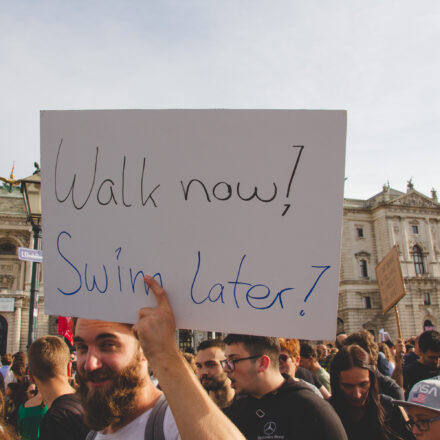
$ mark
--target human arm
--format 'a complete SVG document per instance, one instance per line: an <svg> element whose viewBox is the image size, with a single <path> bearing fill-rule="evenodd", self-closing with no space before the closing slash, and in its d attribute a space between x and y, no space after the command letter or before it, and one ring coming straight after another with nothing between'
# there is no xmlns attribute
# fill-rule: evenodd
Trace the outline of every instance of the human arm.
<svg viewBox="0 0 440 440"><path fill-rule="evenodd" d="M322 396L325 400L327 400L332 396L323 384L319 389L320 392Z"/></svg>
<svg viewBox="0 0 440 440"><path fill-rule="evenodd" d="M402 339L398 338L400 339L397 339L395 360L395 368L391 377L395 380L398 385L403 388L404 385L403 380L403 373L402 369L403 361L403 356L405 352L405 347Z"/></svg>
<svg viewBox="0 0 440 440"><path fill-rule="evenodd" d="M180 353L175 341L175 325L173 312L165 291L152 277L145 276L144 280L154 293L158 306L154 308L142 308L139 312L139 320L133 329L139 340L150 365L156 376L164 393L177 425L182 440L206 440L244 440L243 436L238 429L222 412L215 404L203 388L196 376Z"/></svg>

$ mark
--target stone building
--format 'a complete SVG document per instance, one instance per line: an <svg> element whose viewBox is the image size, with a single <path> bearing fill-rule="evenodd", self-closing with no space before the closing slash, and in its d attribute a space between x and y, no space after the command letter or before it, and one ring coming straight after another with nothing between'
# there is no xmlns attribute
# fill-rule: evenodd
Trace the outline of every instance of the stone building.
<svg viewBox="0 0 440 440"><path fill-rule="evenodd" d="M381 303L375 273L375 267L393 246L397 244L406 291L406 295L398 304L403 337L409 337L420 333L426 328L437 327L440 323L440 205L435 191L428 197L416 191L409 180L406 194L384 185L383 191L367 200L344 199L344 205L341 268L339 292L338 330L348 332L356 331L362 328L368 329L378 337L380 328L388 331L393 339L397 337L397 328L394 310L390 310L386 315L382 314Z"/></svg>
<svg viewBox="0 0 440 440"><path fill-rule="evenodd" d="M398 335L393 311L383 316L374 267L393 246L397 243L407 294L398 305L404 338L418 334L426 327L438 327L440 323L440 207L434 190L430 198L416 191L410 181L406 194L385 186L381 192L367 200L345 199L344 206L340 285L339 292L338 331L350 332L365 328L371 331L377 336L382 328L389 332L393 339ZM27 221L24 202L19 187L0 186L0 353L17 351L26 349L28 328L31 273L31 263L19 260L17 256L18 247L32 248L32 230ZM44 281L41 273L38 306L37 337L50 333L57 334L56 317L50 317L44 314ZM182 349L195 348L201 340L221 335L205 332L182 330L178 336L178 342Z"/></svg>
<svg viewBox="0 0 440 440"><path fill-rule="evenodd" d="M11 352L26 350L28 334L31 273L31 263L19 260L17 256L18 247L32 248L33 240L31 227L27 222L27 217L23 197L18 187L6 184L0 187L0 353ZM42 275L40 277L40 291L38 303L38 314L37 337L49 333L49 317L44 314L43 283Z"/></svg>

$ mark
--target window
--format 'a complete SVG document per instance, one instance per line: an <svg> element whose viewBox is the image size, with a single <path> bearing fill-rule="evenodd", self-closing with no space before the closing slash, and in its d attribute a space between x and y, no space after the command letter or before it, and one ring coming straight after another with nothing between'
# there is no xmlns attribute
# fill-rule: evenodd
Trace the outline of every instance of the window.
<svg viewBox="0 0 440 440"><path fill-rule="evenodd" d="M361 260L359 261L360 267L361 277L364 278L368 278L367 260Z"/></svg>
<svg viewBox="0 0 440 440"><path fill-rule="evenodd" d="M415 245L413 248L413 258L415 270L416 274L424 274L425 272L423 260L422 252L419 246Z"/></svg>
<svg viewBox="0 0 440 440"><path fill-rule="evenodd" d="M412 231L414 234L418 234L419 233L418 228L418 226L416 225L412 225Z"/></svg>
<svg viewBox="0 0 440 440"><path fill-rule="evenodd" d="M362 238L364 237L363 228L359 227L356 228L356 233L358 238Z"/></svg>
<svg viewBox="0 0 440 440"><path fill-rule="evenodd" d="M423 295L424 303L425 306L431 305L431 297L429 292L425 292Z"/></svg>
<svg viewBox="0 0 440 440"><path fill-rule="evenodd" d="M3 242L1 243L0 244L0 254L3 255L16 255L17 253L16 246L13 244L9 242Z"/></svg>
<svg viewBox="0 0 440 440"><path fill-rule="evenodd" d="M372 308L371 303L371 298L368 296L364 296L362 299L363 304L363 308L367 309L371 309Z"/></svg>

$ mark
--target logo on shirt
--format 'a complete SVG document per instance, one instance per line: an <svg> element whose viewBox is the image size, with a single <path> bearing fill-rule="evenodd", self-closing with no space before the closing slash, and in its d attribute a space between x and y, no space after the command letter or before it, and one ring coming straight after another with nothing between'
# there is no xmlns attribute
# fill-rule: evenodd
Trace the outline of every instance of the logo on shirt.
<svg viewBox="0 0 440 440"><path fill-rule="evenodd" d="M264 434L268 436L273 435L276 431L276 423L272 421L268 421L264 426Z"/></svg>
<svg viewBox="0 0 440 440"><path fill-rule="evenodd" d="M265 416L265 412L261 409L259 409L256 411L256 415L260 418L263 418Z"/></svg>

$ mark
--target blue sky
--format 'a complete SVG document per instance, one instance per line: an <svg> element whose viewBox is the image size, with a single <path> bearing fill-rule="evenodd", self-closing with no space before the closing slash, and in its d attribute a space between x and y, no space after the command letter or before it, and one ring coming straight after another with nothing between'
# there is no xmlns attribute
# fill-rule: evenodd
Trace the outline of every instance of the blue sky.
<svg viewBox="0 0 440 440"><path fill-rule="evenodd" d="M279 1L246 0L114 1L28 1L0 0L0 87L1 92L0 119L1 176L8 176L14 160L16 179L33 173L33 162L39 159L39 110L46 109L154 108L247 108L348 109L348 124L345 197L367 198L380 191L387 179L393 188L405 191L407 179L412 177L417 190L428 195L433 186L439 191L440 101L439 73L440 5L438 1Z"/></svg>

